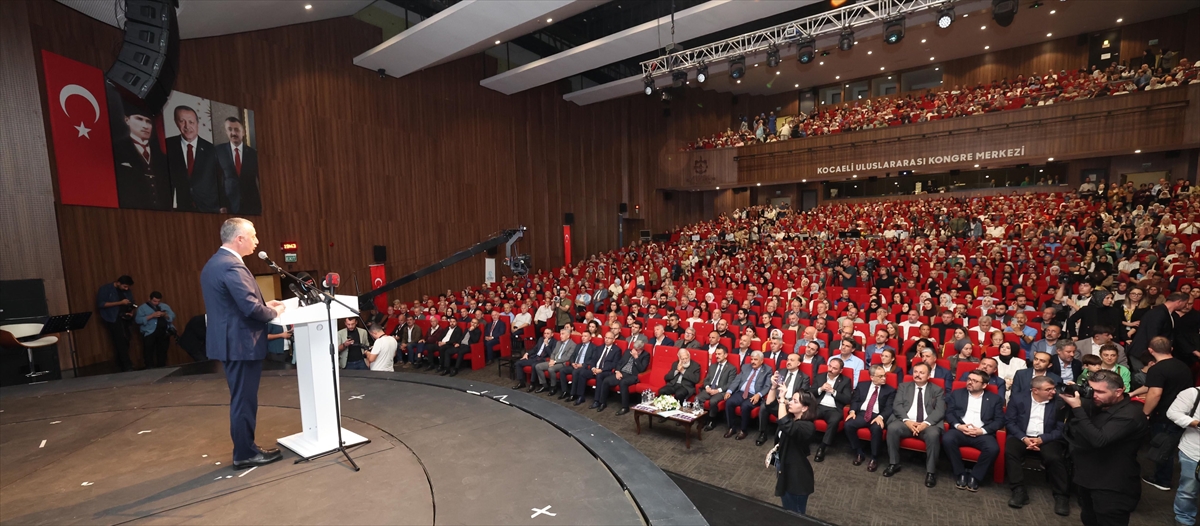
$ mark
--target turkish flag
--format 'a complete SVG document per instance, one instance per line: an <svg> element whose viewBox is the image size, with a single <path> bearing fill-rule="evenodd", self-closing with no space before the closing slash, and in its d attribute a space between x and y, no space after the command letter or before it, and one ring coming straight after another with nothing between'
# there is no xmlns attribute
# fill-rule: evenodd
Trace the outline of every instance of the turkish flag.
<svg viewBox="0 0 1200 526"><path fill-rule="evenodd" d="M571 225L564 225L563 228L564 257L565 265L570 267L571 263Z"/></svg>
<svg viewBox="0 0 1200 526"><path fill-rule="evenodd" d="M372 282L372 290L380 288L386 284L386 279L385 266L382 264L369 265L370 274ZM374 299L376 309L380 312L386 312L387 304L387 299L385 294L376 295Z"/></svg>
<svg viewBox="0 0 1200 526"><path fill-rule="evenodd" d="M62 204L118 208L118 198L104 77L101 70L43 50L42 55L53 148L58 173L59 191Z"/></svg>

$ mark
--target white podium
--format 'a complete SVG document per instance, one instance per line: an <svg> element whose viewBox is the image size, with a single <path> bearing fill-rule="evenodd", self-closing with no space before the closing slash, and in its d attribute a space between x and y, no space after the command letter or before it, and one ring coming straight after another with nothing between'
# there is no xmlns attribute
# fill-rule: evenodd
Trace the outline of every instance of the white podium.
<svg viewBox="0 0 1200 526"><path fill-rule="evenodd" d="M278 325L293 325L297 373L303 432L277 439L277 443L306 459L338 449L339 408L340 400L340 376L335 355L331 360L329 349L331 332L336 347L337 329L336 320L356 316L353 312L336 302L332 303L333 327L329 323L329 313L324 303L300 307L296 297L283 301L287 308L283 314L270 323ZM346 447L369 442L367 438L342 428L341 437ZM358 297L348 295L335 295L336 299L357 310Z"/></svg>

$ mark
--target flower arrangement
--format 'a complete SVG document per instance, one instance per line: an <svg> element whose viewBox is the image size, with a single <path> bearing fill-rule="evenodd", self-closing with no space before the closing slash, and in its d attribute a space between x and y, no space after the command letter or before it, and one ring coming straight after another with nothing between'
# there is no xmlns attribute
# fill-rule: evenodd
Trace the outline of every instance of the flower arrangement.
<svg viewBox="0 0 1200 526"><path fill-rule="evenodd" d="M667 395L656 397L650 404L659 412L665 411L676 410L680 409L680 403L675 397Z"/></svg>

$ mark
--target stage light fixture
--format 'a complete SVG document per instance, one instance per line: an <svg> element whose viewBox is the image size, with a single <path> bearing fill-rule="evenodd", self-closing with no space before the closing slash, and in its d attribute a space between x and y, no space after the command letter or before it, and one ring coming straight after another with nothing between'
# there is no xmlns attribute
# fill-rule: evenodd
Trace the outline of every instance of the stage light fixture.
<svg viewBox="0 0 1200 526"><path fill-rule="evenodd" d="M847 29L842 31L839 41L839 49L843 51L849 51L855 45L854 34L852 30Z"/></svg>
<svg viewBox="0 0 1200 526"><path fill-rule="evenodd" d="M798 44L798 61L803 64L809 64L815 57L815 41L810 39L803 41Z"/></svg>
<svg viewBox="0 0 1200 526"><path fill-rule="evenodd" d="M655 83L652 77L648 75L644 79L644 94L648 96L652 95L655 90Z"/></svg>
<svg viewBox="0 0 1200 526"><path fill-rule="evenodd" d="M699 83L703 83L707 79L708 73L708 68L707 63L701 62L697 70L696 78Z"/></svg>
<svg viewBox="0 0 1200 526"><path fill-rule="evenodd" d="M952 25L955 15L953 7L948 7L938 11L937 26L942 29L946 29Z"/></svg>
<svg viewBox="0 0 1200 526"><path fill-rule="evenodd" d="M1019 0L993 0L993 20L1002 27L1008 27L1013 21L1018 10L1019 4Z"/></svg>
<svg viewBox="0 0 1200 526"><path fill-rule="evenodd" d="M899 43L905 37L905 19L902 17L897 17L886 21L884 25L884 38L886 43L890 45Z"/></svg>
<svg viewBox="0 0 1200 526"><path fill-rule="evenodd" d="M740 55L730 60L730 77L734 79L741 79L745 73L745 55Z"/></svg>
<svg viewBox="0 0 1200 526"><path fill-rule="evenodd" d="M778 67L781 61L780 54L778 47L773 44L767 49L767 63L768 67L774 68Z"/></svg>
<svg viewBox="0 0 1200 526"><path fill-rule="evenodd" d="M677 71L672 73L672 85L674 88L678 88L682 87L687 80L688 74L684 71Z"/></svg>

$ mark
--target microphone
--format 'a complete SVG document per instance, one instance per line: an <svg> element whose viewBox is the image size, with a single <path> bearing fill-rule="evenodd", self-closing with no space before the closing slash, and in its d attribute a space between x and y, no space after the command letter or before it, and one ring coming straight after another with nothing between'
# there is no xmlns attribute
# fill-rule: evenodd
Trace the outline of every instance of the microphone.
<svg viewBox="0 0 1200 526"><path fill-rule="evenodd" d="M340 275L336 273L327 273L321 285L326 288L335 288L340 286Z"/></svg>
<svg viewBox="0 0 1200 526"><path fill-rule="evenodd" d="M268 255L265 251L258 252L258 257L262 260L266 262L270 267L278 271L281 268L271 260Z"/></svg>
<svg viewBox="0 0 1200 526"><path fill-rule="evenodd" d="M297 297L302 305L307 304L308 296L302 293L294 282L287 286L296 298Z"/></svg>

